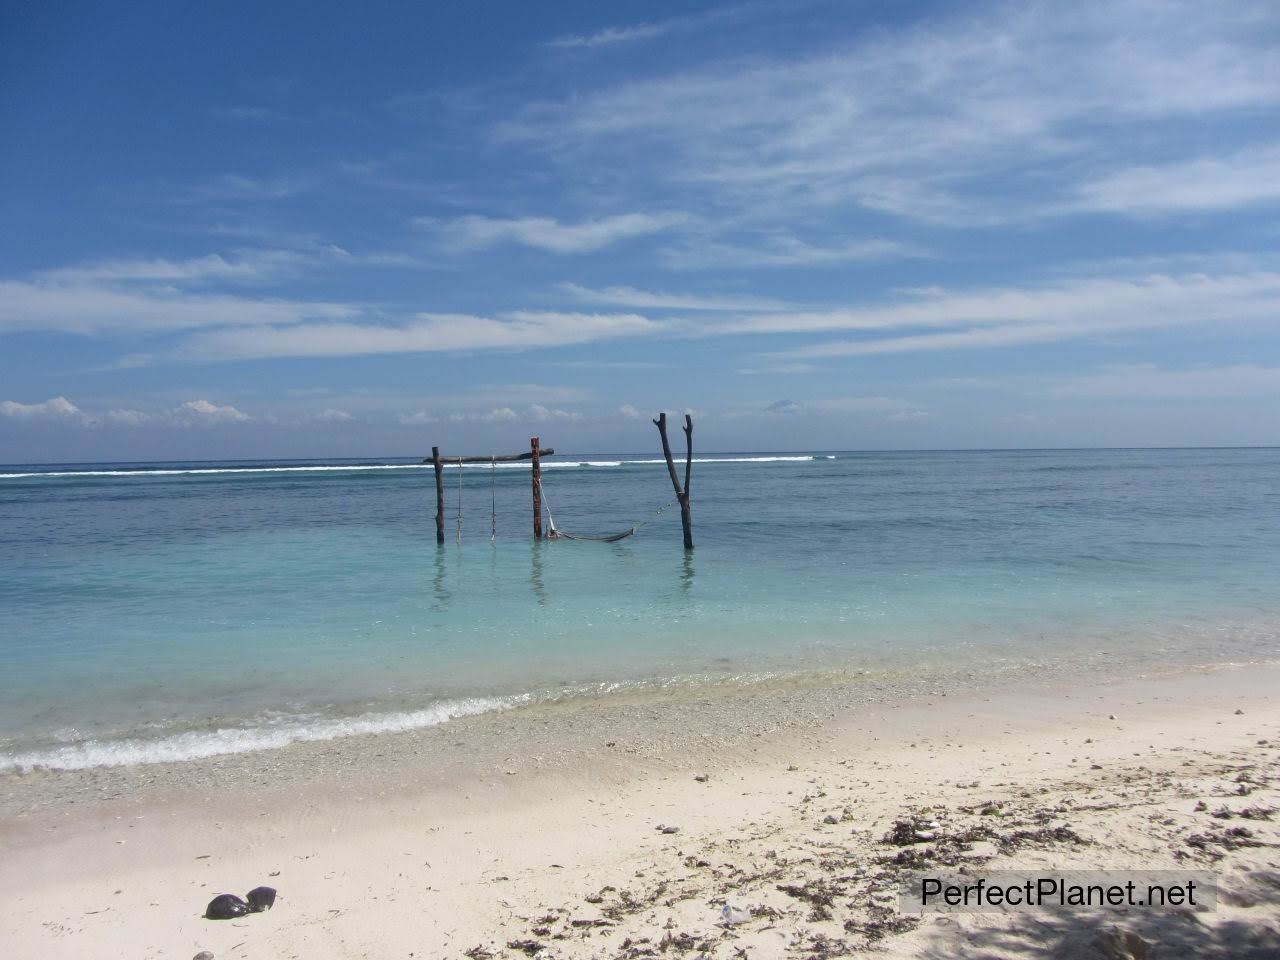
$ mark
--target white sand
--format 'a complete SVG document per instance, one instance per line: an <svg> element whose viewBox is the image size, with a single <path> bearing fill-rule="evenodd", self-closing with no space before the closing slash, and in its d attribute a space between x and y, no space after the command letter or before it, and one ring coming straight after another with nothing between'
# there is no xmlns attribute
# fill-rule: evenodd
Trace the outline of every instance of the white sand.
<svg viewBox="0 0 1280 960"><path fill-rule="evenodd" d="M1108 684L1013 689L848 711L817 729L707 743L701 756L630 762L601 747L602 760L567 770L527 766L418 785L377 781L358 763L322 782L281 792L269 781L189 789L167 796L85 802L10 816L0 829L0 954L7 958L188 958L205 949L218 958L383 958L524 955L517 943L541 957L824 957L864 951L897 956L1139 956L1152 943L1157 957L1280 957L1280 819L1241 819L1280 806L1280 669L1254 666ZM902 922L895 903L899 869L891 860L905 851L982 868L1211 869L1228 892L1217 912L1196 917L1176 913L985 916ZM262 883L279 888L281 898L272 912L223 923L201 919L204 906L218 892L243 892ZM895 821L915 815L940 822L935 841L898 848L882 839ZM718 924L724 902L758 915L731 930ZM1226 849L1223 831L1240 827L1249 846ZM977 830L985 837L965 843L946 839Z"/></svg>

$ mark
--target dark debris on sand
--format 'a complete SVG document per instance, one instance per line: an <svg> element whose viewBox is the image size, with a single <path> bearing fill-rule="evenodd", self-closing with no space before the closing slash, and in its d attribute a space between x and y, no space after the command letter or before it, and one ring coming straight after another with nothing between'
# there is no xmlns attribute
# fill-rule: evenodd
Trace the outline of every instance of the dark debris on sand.
<svg viewBox="0 0 1280 960"><path fill-rule="evenodd" d="M853 822L852 833L840 835L826 817L815 827L814 802L826 796L837 799L838 787L816 781L775 823L747 825L708 840L688 840L651 868L608 885L532 920L508 944L508 949L544 959L578 956L639 960L684 957L690 960L746 960L757 955L765 933L787 959L824 960L862 955L881 949L884 941L922 928L922 918L899 913L897 898L908 873L943 868L964 872L1014 854L1023 862L1095 863L1097 856L1074 853L1115 845L1105 830L1112 813L1207 796L1234 797L1258 791L1280 759L1278 754L1268 764L1204 762L1184 779L1140 765L1113 765L1102 775L1029 790L1008 783L1006 795L955 805L903 805L890 819L863 821L855 807L845 805L839 823ZM1272 844L1257 833L1270 828L1276 809L1256 801L1233 809L1218 801L1213 810L1203 800L1194 808L1199 821L1194 830L1155 809L1147 820L1151 837L1166 845L1170 857L1219 863L1233 851ZM491 952L468 953L469 960L490 960Z"/></svg>

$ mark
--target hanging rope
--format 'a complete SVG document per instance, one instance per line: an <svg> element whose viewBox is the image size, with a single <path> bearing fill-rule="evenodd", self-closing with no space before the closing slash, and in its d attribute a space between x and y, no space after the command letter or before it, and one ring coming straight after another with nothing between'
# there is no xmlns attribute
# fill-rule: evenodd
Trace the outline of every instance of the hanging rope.
<svg viewBox="0 0 1280 960"><path fill-rule="evenodd" d="M551 539L565 539L601 542L616 542L633 535L645 526L652 522L677 501L673 499L659 507L651 516L634 524L626 530L615 534L598 536L582 535L574 535L558 529L555 523L550 504L539 477L538 485L541 498L547 512Z"/></svg>
<svg viewBox="0 0 1280 960"><path fill-rule="evenodd" d="M461 545L462 511L462 479L463 467L460 459L457 465L458 473L458 493L457 504L456 527L456 541L457 545Z"/></svg>
<svg viewBox="0 0 1280 960"><path fill-rule="evenodd" d="M491 542L496 542L496 459L491 454Z"/></svg>

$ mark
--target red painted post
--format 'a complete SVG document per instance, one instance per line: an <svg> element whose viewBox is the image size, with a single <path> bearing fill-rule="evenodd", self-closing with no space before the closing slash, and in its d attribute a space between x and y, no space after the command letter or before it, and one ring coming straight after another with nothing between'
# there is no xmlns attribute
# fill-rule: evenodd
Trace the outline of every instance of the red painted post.
<svg viewBox="0 0 1280 960"><path fill-rule="evenodd" d="M540 481L540 450L538 437L532 437L530 441L531 447L531 460L533 515L533 534L536 541L542 539L542 524L541 515L542 511Z"/></svg>

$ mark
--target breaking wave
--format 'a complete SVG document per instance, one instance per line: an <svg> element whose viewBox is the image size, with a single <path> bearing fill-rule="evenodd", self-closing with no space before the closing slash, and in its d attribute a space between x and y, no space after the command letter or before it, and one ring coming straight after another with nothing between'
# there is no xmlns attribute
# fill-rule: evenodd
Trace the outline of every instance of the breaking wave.
<svg viewBox="0 0 1280 960"><path fill-rule="evenodd" d="M320 472L360 472L380 470L431 470L431 464L367 464L225 467L155 468L19 472L0 473L0 479L120 477L140 477L204 475L229 475ZM665 459L643 459L542 461L542 469L567 469L587 467L603 468L636 465L665 464ZM698 464L796 462L835 458L831 456L818 457L813 455L780 455L776 456L709 457L692 459ZM464 469L529 469L528 461L494 464L480 463L463 465ZM457 464L444 464L446 469L458 469Z"/></svg>
<svg viewBox="0 0 1280 960"><path fill-rule="evenodd" d="M74 770L178 762L285 747L293 743L332 740L359 735L401 732L443 724L454 719L515 708L530 699L526 696L490 698L471 698L441 702L423 709L402 712L368 713L351 717L287 721L282 723L184 732L154 739L136 738L90 740L53 748L0 756L0 773L27 772L38 770Z"/></svg>

